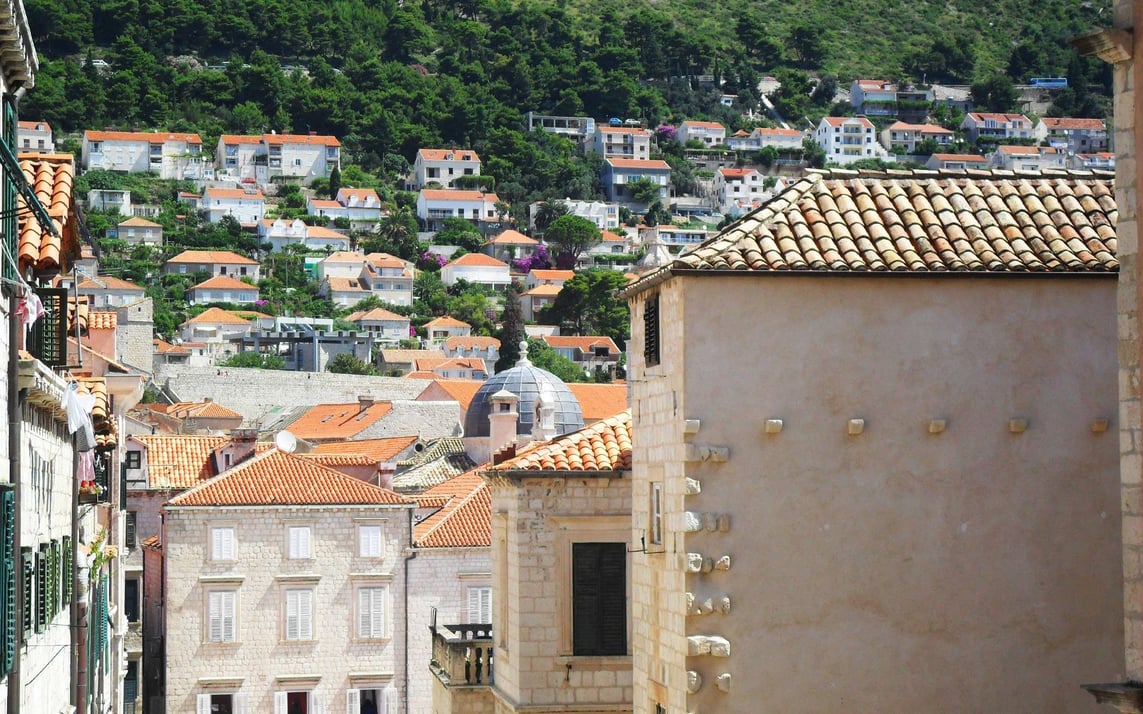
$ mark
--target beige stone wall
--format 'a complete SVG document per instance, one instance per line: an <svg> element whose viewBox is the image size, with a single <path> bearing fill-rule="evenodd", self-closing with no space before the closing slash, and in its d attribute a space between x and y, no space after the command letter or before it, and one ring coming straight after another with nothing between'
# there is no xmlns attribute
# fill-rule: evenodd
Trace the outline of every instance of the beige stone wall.
<svg viewBox="0 0 1143 714"><path fill-rule="evenodd" d="M490 548L444 548L418 549L415 558L409 562L409 601L407 617L407 630L409 634L410 688L410 712L438 711L433 707L433 687L439 683L428 667L432 657L431 608L437 608L437 623L443 625L468 624L467 599L468 587L490 587L492 583Z"/></svg>
<svg viewBox="0 0 1143 714"><path fill-rule="evenodd" d="M1121 479L1123 518L1123 549L1125 632L1125 661L1127 677L1137 679L1143 676L1143 529L1143 425L1140 406L1140 337L1138 316L1141 299L1138 270L1138 186L1135 127L1138 104L1143 98L1135 93L1136 72L1132 61L1115 66L1114 144L1117 157L1116 192L1118 206L1117 253L1120 263L1118 307ZM1130 28L1133 24L1133 3L1129 0L1116 0L1114 23L1116 28ZM1135 34L1135 55L1143 54L1143 32Z"/></svg>
<svg viewBox="0 0 1143 714"><path fill-rule="evenodd" d="M536 477L517 480L498 478L492 482L493 542L493 614L496 648L494 653L497 711L513 712L531 706L555 706L561 711L590 712L630 712L633 690L631 657L576 657L571 654L570 554L572 542L627 541L630 533L631 494L630 479Z"/></svg>
<svg viewBox="0 0 1143 714"><path fill-rule="evenodd" d="M632 554L632 602L633 654L635 677L634 712L654 712L656 703L671 712L686 711L686 666L685 575L677 566L677 558L686 551L684 534L672 528L672 518L664 518L663 544L652 544L649 533L650 483L663 483L663 513L679 515L685 510L685 472L683 464L682 430L687 401L684 379L687 329L681 283L675 280L658 288L660 321L661 364L647 368L643 357L644 339L644 295L631 303L632 342L629 352L632 393L631 401L635 435L633 439L633 482L632 543L647 542L646 553ZM725 337L719 341L726 350Z"/></svg>
<svg viewBox="0 0 1143 714"><path fill-rule="evenodd" d="M346 690L352 687L380 687L392 682L404 702L404 584L405 550L409 544L409 510L402 507L320 507L172 509L165 516L163 542L166 570L166 712L195 712L196 695L210 691L235 693L245 698L246 712L273 712L275 691L310 690L326 712L346 712ZM364 640L356 638L356 585L389 585L389 638ZM205 594L210 588L237 589L237 643L209 643L205 638ZM313 641L285 642L283 605L285 587L313 587ZM209 561L209 525L230 523L236 527L234 563L220 563ZM357 558L356 526L362 522L383 522L383 559ZM286 559L286 524L311 524L313 560ZM241 685L209 689L208 678L241 678Z"/></svg>
<svg viewBox="0 0 1143 714"><path fill-rule="evenodd" d="M1098 710L1078 683L1120 680L1122 636L1118 459L1114 424L1105 434L1092 430L1097 418L1113 418L1117 402L1112 278L829 278L772 276L674 279L663 292L666 304L679 283L687 289L682 320L664 306L664 358L685 338L686 351L662 379L635 369L636 449L653 449L673 438L675 451L637 452L636 493L661 463L667 485L666 527L687 532L682 550L703 557L685 577L698 611L709 596L714 611L685 618L688 637L723 636L730 656L703 654L685 659L702 682L685 706L692 712L981 711L1074 712ZM690 524L672 487L683 442L690 446L685 473L702 492L685 498ZM684 608L678 586L663 593L666 613ZM688 559L666 554L660 572L686 567ZM667 690L672 703L684 685L669 668ZM677 396L666 384L680 369L685 383ZM783 420L780 433L766 433L767 419ZM860 434L850 434L851 419L865 420ZM1012 431L1012 419L1027 420L1025 432ZM721 614L722 596L729 596L729 614ZM678 640L660 634L659 647Z"/></svg>

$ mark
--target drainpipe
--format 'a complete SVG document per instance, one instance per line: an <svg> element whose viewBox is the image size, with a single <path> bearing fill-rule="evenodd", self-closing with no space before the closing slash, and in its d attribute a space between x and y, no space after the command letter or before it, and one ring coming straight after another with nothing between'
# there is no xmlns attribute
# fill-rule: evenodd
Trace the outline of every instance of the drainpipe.
<svg viewBox="0 0 1143 714"><path fill-rule="evenodd" d="M13 546L13 563L15 570L15 594L14 603L16 623L14 635L14 654L12 668L8 676L7 714L20 714L22 696L20 672L23 646L22 612L25 605L23 601L23 570L21 552L21 529L22 525L21 510L21 425L18 382L18 352L20 333L20 324L16 316L18 298L15 290L9 292L8 332L9 350L7 368L9 479L12 484L15 516Z"/></svg>
<svg viewBox="0 0 1143 714"><path fill-rule="evenodd" d="M410 705L410 659L408 643L409 639L409 570L410 564L417 554L413 546L414 508L408 508L410 546L405 557L404 570L404 586L403 590L405 627L403 629L403 641L402 646L405 652L404 675L405 682L404 693L405 704L404 711L411 712Z"/></svg>

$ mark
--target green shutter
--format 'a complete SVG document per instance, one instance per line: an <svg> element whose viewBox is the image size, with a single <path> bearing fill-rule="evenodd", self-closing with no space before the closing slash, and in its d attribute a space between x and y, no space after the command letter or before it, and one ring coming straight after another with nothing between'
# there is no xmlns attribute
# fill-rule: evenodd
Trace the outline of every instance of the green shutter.
<svg viewBox="0 0 1143 714"><path fill-rule="evenodd" d="M34 556L31 547L21 547L21 575L22 605L21 622L25 640L30 637L35 619L34 616L33 585L35 577Z"/></svg>
<svg viewBox="0 0 1143 714"><path fill-rule="evenodd" d="M572 544L573 655L626 655L626 547L624 543L607 543L576 543Z"/></svg>
<svg viewBox="0 0 1143 714"><path fill-rule="evenodd" d="M48 590L47 599L48 615L49 623L60 612L59 601L60 545L58 541L54 540L50 542L49 555L49 566L47 576L47 584Z"/></svg>
<svg viewBox="0 0 1143 714"><path fill-rule="evenodd" d="M61 572L61 605L69 605L72 601L72 595L74 579L74 557L71 538L64 535L62 545L63 555L62 560L63 560Z"/></svg>
<svg viewBox="0 0 1143 714"><path fill-rule="evenodd" d="M3 589L0 595L0 670L5 673L10 671L14 660L16 633L15 629L16 625L15 598L16 594L16 571L14 547L15 516L14 495L13 488L7 487L0 491L0 537L2 541L0 557L0 585Z"/></svg>
<svg viewBox="0 0 1143 714"><path fill-rule="evenodd" d="M35 615L36 632L40 633L45 630L48 619L47 585L48 575L48 544L41 544L36 554L35 569L36 584L35 591Z"/></svg>

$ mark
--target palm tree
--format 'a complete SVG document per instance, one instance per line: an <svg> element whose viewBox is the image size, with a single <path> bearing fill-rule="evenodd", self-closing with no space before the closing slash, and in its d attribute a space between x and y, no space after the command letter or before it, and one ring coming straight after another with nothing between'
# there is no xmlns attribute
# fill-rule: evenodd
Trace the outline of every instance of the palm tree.
<svg viewBox="0 0 1143 714"><path fill-rule="evenodd" d="M545 200L538 205L534 218L534 229L536 233L542 234L554 220L571 212L566 204L561 201L557 201Z"/></svg>

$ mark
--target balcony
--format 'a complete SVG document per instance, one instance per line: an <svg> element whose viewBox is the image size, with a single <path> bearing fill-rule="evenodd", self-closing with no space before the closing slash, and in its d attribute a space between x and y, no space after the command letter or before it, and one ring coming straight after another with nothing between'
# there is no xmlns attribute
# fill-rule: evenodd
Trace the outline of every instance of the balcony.
<svg viewBox="0 0 1143 714"><path fill-rule="evenodd" d="M469 687L489 687L494 682L492 624L463 624L444 626L435 624L436 614L434 607L430 628L433 634L432 657L430 669L440 682L450 689Z"/></svg>

